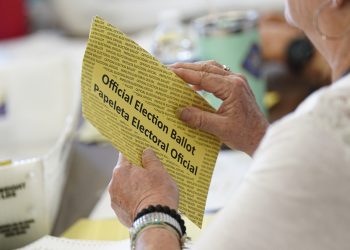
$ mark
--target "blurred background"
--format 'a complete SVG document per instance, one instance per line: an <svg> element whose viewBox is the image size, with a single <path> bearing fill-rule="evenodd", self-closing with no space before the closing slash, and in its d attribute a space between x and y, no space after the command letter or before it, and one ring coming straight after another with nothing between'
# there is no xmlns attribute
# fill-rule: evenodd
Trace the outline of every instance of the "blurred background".
<svg viewBox="0 0 350 250"><path fill-rule="evenodd" d="M259 35L261 59L263 64L267 87L273 94L268 96L266 101L268 105L270 120L275 120L294 109L297 104L307 95L320 86L326 85L329 81L329 71L323 59L307 42L303 41L303 34L285 23L283 16L283 0L271 0L261 1L247 0L242 2L235 0L190 0L169 1L149 0L142 2L135 0L88 0L84 1L54 0L16 0L10 1L0 0L0 39L6 43L16 42L21 38L32 37L36 35L54 36L84 43L88 35L92 16L99 15L115 25L121 30L139 41L141 45L165 63L171 63L177 61L193 61L203 59L218 59L210 53L208 48L202 48L203 36L212 37L224 36L229 37L235 32L231 27L235 17L229 15L223 18L222 13L238 10L256 10L259 16L257 31ZM177 35L170 38L175 46L168 48L161 43L169 43L169 33ZM293 84L287 88L289 95L285 94L281 88L289 82L289 76ZM210 15L209 19L198 22L197 18ZM4 61L6 57L6 50L0 56L0 61ZM295 93L288 88L297 88Z"/></svg>
<svg viewBox="0 0 350 250"><path fill-rule="evenodd" d="M8 212L0 214L0 245L7 249L22 246L35 240L46 234L70 236L69 231L82 218L98 219L113 218L113 213L110 208L106 188L119 153L107 143L103 137L82 118L80 108L80 76L82 60L92 18L98 14L128 35L165 64L183 61L215 60L246 76L261 108L272 123L295 109L302 100L317 89L330 83L330 72L328 66L302 32L286 23L283 14L283 0L244 0L102 0L0 0L0 189L12 190L12 195L4 195L0 202L0 210ZM207 204L207 211L216 211L224 205L226 194L235 188L249 167L250 159L243 153L225 150L223 146L214 175ZM200 93L215 107L219 107L220 101L207 93ZM228 178L227 171L233 171L234 178ZM25 183L25 189L17 188L20 183ZM35 164L26 162L35 159ZM22 197L36 197L31 200ZM232 169L232 161L236 167Z"/></svg>

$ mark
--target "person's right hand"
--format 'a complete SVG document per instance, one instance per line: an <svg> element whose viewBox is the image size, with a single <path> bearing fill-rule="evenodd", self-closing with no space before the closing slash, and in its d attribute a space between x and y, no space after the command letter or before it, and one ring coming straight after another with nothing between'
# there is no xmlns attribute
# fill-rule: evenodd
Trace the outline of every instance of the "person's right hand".
<svg viewBox="0 0 350 250"><path fill-rule="evenodd" d="M179 192L175 182L163 166L153 150L149 148L144 151L142 155L142 167L135 166L121 154L119 154L118 162L113 172L113 175L109 185L109 191L111 199L111 203L112 207L119 219L125 226L130 227L138 213L150 205L162 205L177 210L179 201Z"/></svg>
<svg viewBox="0 0 350 250"><path fill-rule="evenodd" d="M197 128L215 135L224 143L231 148L243 151L250 155L252 155L256 149L265 133L268 126L268 122L260 110L257 104L254 96L246 80L243 76L224 69L223 66L214 61L191 63L177 63L168 67L186 82L193 85L195 89L202 89L213 94L222 100L222 104L216 113L206 112L194 107L185 107L180 112L180 119L188 124L192 127Z"/></svg>

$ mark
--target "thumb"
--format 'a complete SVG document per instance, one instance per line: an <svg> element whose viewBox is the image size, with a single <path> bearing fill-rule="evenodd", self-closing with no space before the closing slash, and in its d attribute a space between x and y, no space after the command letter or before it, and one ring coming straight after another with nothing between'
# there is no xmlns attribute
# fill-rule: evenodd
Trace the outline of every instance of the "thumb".
<svg viewBox="0 0 350 250"><path fill-rule="evenodd" d="M178 111L179 117L181 120L189 125L194 128L198 128L199 129L207 132L213 134L218 131L218 129L220 122L220 118L217 114L204 111L194 107L187 107Z"/></svg>
<svg viewBox="0 0 350 250"><path fill-rule="evenodd" d="M162 167L162 163L160 161L157 157L155 153L151 148L148 148L144 150L142 156L142 164L145 169L147 169L157 167Z"/></svg>

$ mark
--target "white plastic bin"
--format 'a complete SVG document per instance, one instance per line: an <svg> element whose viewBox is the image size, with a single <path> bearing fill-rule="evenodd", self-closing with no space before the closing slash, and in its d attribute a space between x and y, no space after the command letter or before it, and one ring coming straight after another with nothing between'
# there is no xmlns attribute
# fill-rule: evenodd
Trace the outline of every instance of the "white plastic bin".
<svg viewBox="0 0 350 250"><path fill-rule="evenodd" d="M60 39L50 37L47 42L46 35L40 35L18 43L16 46L0 46L0 55L4 51L10 55L6 64L0 61L0 93L2 97L0 117L0 161L12 160L12 163L0 167L0 249L12 249L23 246L49 233L57 216L63 190L68 172L67 162L78 120L80 105L80 64L74 53L69 53L69 44ZM15 57L22 49L22 53L19 60ZM37 49L37 53L31 50Z"/></svg>

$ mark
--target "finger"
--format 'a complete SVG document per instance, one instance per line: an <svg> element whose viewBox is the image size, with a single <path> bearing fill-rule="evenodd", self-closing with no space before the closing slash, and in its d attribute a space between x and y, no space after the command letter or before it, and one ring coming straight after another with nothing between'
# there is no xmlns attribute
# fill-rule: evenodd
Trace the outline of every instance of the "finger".
<svg viewBox="0 0 350 250"><path fill-rule="evenodd" d="M209 64L222 68L222 67L223 66L214 60L209 60L205 61L198 61L194 63L186 63L180 62L169 65L170 68L184 68L185 66L185 69L187 65L189 66L195 64Z"/></svg>
<svg viewBox="0 0 350 250"><path fill-rule="evenodd" d="M162 164L158 158L155 153L151 148L147 148L147 149L143 151L142 158L142 164L145 169L148 169L156 167L162 167Z"/></svg>
<svg viewBox="0 0 350 250"><path fill-rule="evenodd" d="M189 63L177 63L169 67L172 69L177 69L181 68L188 69L196 71L200 71L217 74L222 75L229 75L232 73L229 71L225 70L223 66L215 61L203 61L205 62Z"/></svg>
<svg viewBox="0 0 350 250"><path fill-rule="evenodd" d="M198 85L204 90L208 92L212 93L217 97L223 100L225 100L230 93L229 89L236 79L233 77L228 78L224 76L216 74L200 71L196 71L188 69L178 68L173 71L181 78L185 81L194 85Z"/></svg>
<svg viewBox="0 0 350 250"><path fill-rule="evenodd" d="M192 85L191 88L195 91L200 91L204 89L199 85Z"/></svg>
<svg viewBox="0 0 350 250"><path fill-rule="evenodd" d="M218 131L219 125L223 124L222 117L214 113L206 112L194 107L188 107L181 109L179 112L179 118L183 121L191 126L215 135Z"/></svg>
<svg viewBox="0 0 350 250"><path fill-rule="evenodd" d="M131 167L132 165L130 161L120 152L119 153L118 159L117 163L116 168L125 167Z"/></svg>

